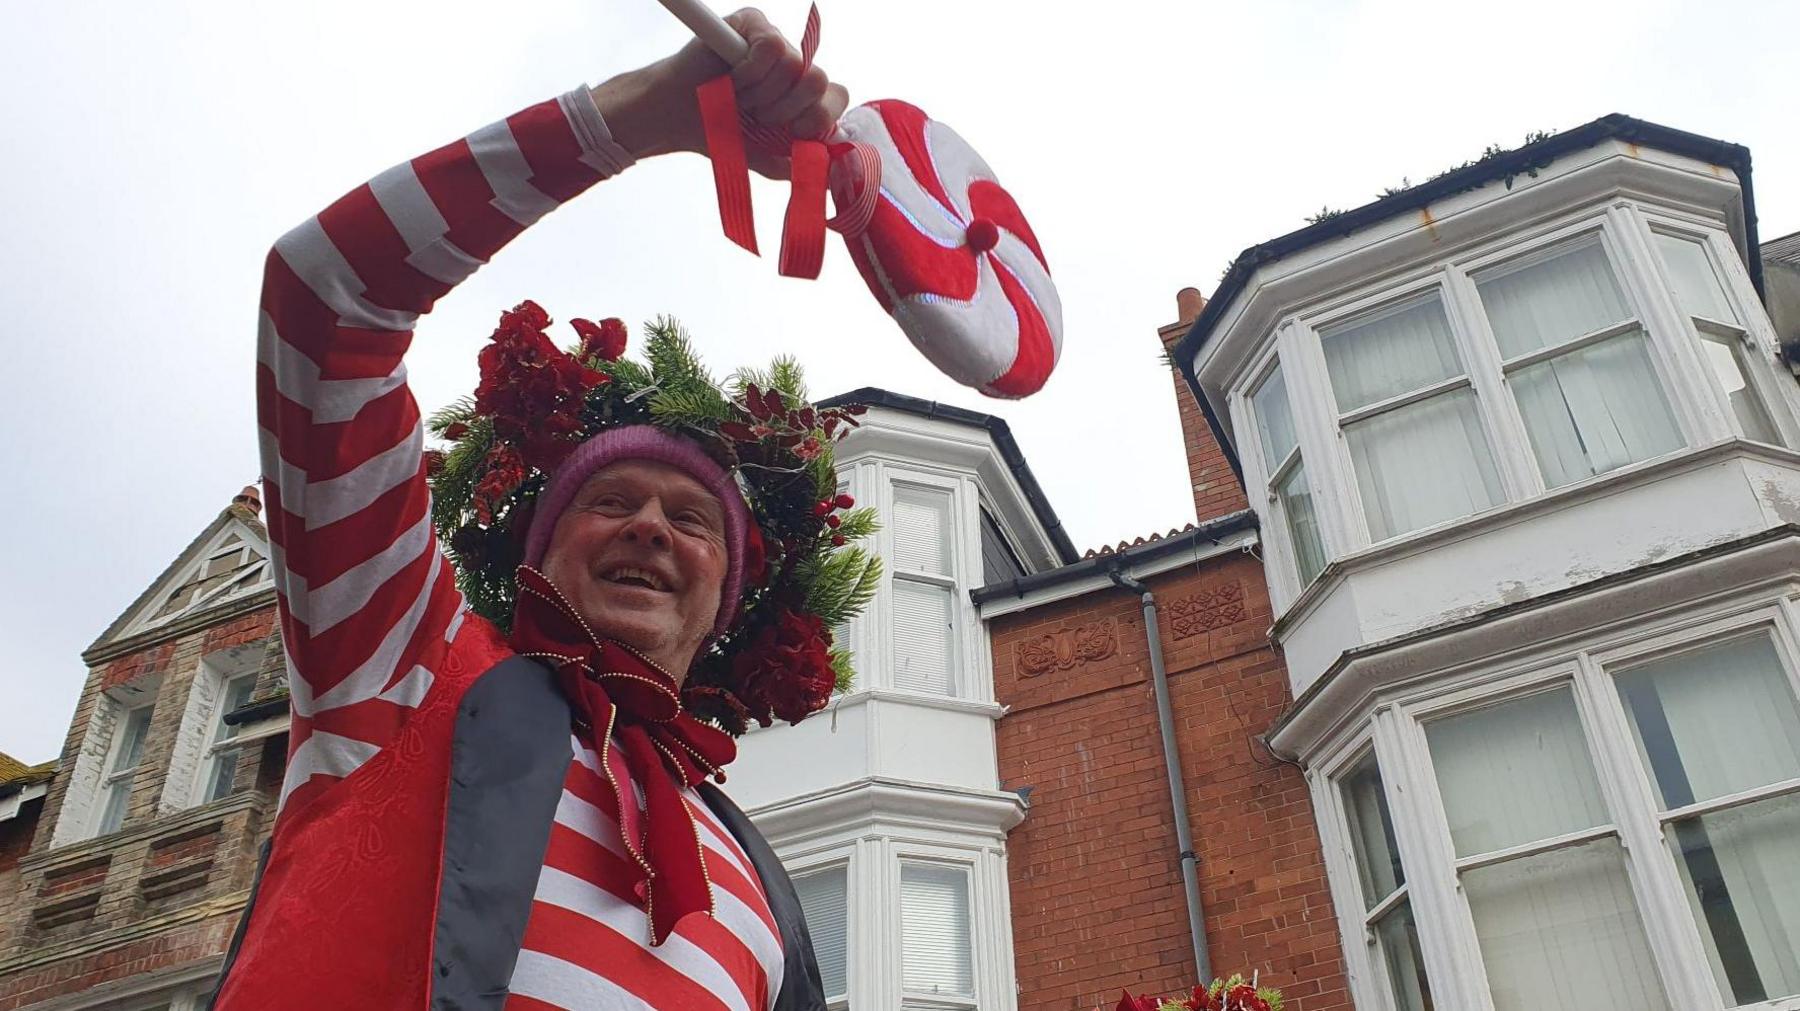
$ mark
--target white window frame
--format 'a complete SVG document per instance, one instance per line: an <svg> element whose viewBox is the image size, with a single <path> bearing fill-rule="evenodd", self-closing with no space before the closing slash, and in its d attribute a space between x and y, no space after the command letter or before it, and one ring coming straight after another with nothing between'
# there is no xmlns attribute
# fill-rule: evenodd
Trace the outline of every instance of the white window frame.
<svg viewBox="0 0 1800 1011"><path fill-rule="evenodd" d="M1234 421L1238 431L1245 432L1254 449L1240 455L1247 487L1262 487L1268 522L1264 524L1264 538L1270 552L1274 589L1281 606L1297 597L1321 577L1302 582L1299 573L1299 550L1290 533L1285 508L1279 500L1277 485L1289 476L1296 466L1308 466L1307 476L1326 567L1335 556L1332 546L1333 533L1327 514L1331 512L1319 491L1323 486L1314 473L1299 434L1304 423L1290 372L1284 365L1280 351L1272 340L1250 371L1251 378L1243 385L1244 395L1235 399L1231 407L1238 414ZM1280 464L1270 469L1263 457L1258 416L1253 399L1279 369L1287 386L1289 411L1296 434L1296 444Z"/></svg>
<svg viewBox="0 0 1800 1011"><path fill-rule="evenodd" d="M145 766L147 758L147 742L155 715L156 699L152 698L129 706L118 702L110 702L115 708L112 714L110 738L97 787L89 826L83 837L96 838L122 830L129 815L130 794L138 771ZM144 743L140 743L136 762L126 770L117 768L130 724L138 713L144 713ZM105 828L106 814L115 790L121 782L126 785L120 816L120 825L109 830Z"/></svg>
<svg viewBox="0 0 1800 1011"><path fill-rule="evenodd" d="M216 702L208 725L211 731L195 785L193 796L197 805L223 799L231 793L229 788L218 797L211 796L220 758L225 753L238 751L244 746L235 742L242 728L225 725L222 719L231 711L231 696L235 687L242 684L250 687L245 701L253 697L258 675L255 670L225 676L221 681Z"/></svg>
<svg viewBox="0 0 1800 1011"><path fill-rule="evenodd" d="M1681 616L1646 628L1620 630L1494 671L1460 670L1427 684L1410 686L1382 704L1315 763L1311 777L1334 902L1342 924L1364 923L1364 908L1340 780L1373 747L1378 760L1434 999L1441 1006L1492 1011L1474 923L1457 874L1474 866L1612 835L1623 845L1626 872L1652 955L1673 1008L1709 1011L1800 1011L1800 994L1742 1006L1732 1005L1718 987L1664 831L1670 820L1800 792L1798 778L1668 811L1660 810L1649 772L1639 757L1617 684L1618 674L1637 665L1755 635L1770 637L1791 689L1800 700L1800 599L1762 597L1724 605L1710 613ZM1436 718L1566 686L1570 689L1607 814L1606 825L1490 854L1456 858L1427 742L1424 724ZM1351 989L1359 1007L1387 1011L1396 1007L1374 945L1347 928L1342 939Z"/></svg>
<svg viewBox="0 0 1800 1011"><path fill-rule="evenodd" d="M850 1006L852 993L856 992L860 934L856 928L859 911L857 865L854 849L834 848L799 859L783 861L791 879L796 880L812 874L840 870L844 873L845 887L846 971L845 992L837 995L826 994L827 1011L846 1011Z"/></svg>
<svg viewBox="0 0 1800 1011"><path fill-rule="evenodd" d="M1328 880L1342 924L1356 924L1355 928L1343 930L1343 943L1347 952L1354 947L1362 956L1347 963L1353 997L1358 1005L1391 1009L1399 1007L1386 966L1385 953L1375 929L1378 922L1403 901L1411 904L1415 923L1420 921L1416 883L1410 878L1374 908L1367 907L1357 864L1349 807L1344 798L1342 779L1367 757L1375 756L1395 833L1395 845L1404 867L1416 861L1407 854L1416 846L1394 812L1396 784L1383 762L1375 735L1367 729L1350 740L1324 768L1313 797L1321 825L1330 824L1336 831L1324 832ZM1426 962L1426 975L1435 995L1439 993L1439 968L1433 965L1421 930L1421 952Z"/></svg>
<svg viewBox="0 0 1800 1011"><path fill-rule="evenodd" d="M884 516L893 516L897 498L909 489L943 497L946 505L945 529L947 573L903 571L891 562L883 566L888 602L883 638L891 650L894 641L893 626L897 583L905 582L943 590L947 596L950 621L946 642L947 690L944 694L918 693L934 698L966 699L975 697L964 660L972 653L966 639L971 626L970 603L962 589L967 585L969 556L961 497L963 481L918 470L886 468ZM913 695L913 690L900 687L893 681L899 658L890 651L883 687ZM883 525L883 555L890 560L896 556L893 528ZM977 539L975 555L978 564L980 547ZM973 532L979 537L978 525Z"/></svg>
<svg viewBox="0 0 1800 1011"><path fill-rule="evenodd" d="M1778 342L1772 334L1762 333L1760 307L1746 307L1730 267L1738 262L1727 238L1721 232L1675 218L1639 211L1637 217L1642 222L1647 250L1663 283L1658 293L1667 299L1667 310L1676 327L1698 347L1708 334L1721 339L1736 351L1746 379L1775 427L1780 446L1797 445L1792 394L1783 388L1795 384L1776 381L1770 370L1779 359ZM1654 240L1658 234L1699 243L1728 303L1740 322L1689 314L1682 308L1673 284L1673 273ZM1712 370L1706 367L1697 373L1705 378L1699 385L1710 395L1719 414L1734 435L1747 438L1725 392L1714 379Z"/></svg>
<svg viewBox="0 0 1800 1011"><path fill-rule="evenodd" d="M969 855L930 847L897 844L887 868L888 886L894 898L890 914L890 936L895 946L894 987L897 998L895 1006L905 1011L974 1011L983 1005L983 959L980 940L982 922L978 882L979 869ZM904 988L905 968L905 932L901 898L903 866L907 864L925 865L956 870L965 874L968 904L970 974L972 993L966 996L949 994L932 994L910 991Z"/></svg>
<svg viewBox="0 0 1800 1011"><path fill-rule="evenodd" d="M1278 356L1288 388L1299 447L1313 490L1327 564L1377 545L1389 546L1425 538L1519 502L1615 480L1677 454L1741 435L1728 401L1703 359L1695 324L1677 311L1667 267L1653 249L1653 229L1703 239L1731 306L1739 315L1751 380L1787 446L1800 446L1800 395L1777 365L1776 339L1720 222L1686 218L1621 197L1604 206L1589 206L1523 230L1462 248L1372 284L1336 291L1296 310L1276 325L1259 353L1249 357L1235 375L1229 405L1241 445L1257 438L1250 400ZM1551 489L1546 486L1508 379L1520 369L1635 328L1639 328L1683 444L1673 451ZM1343 423L1461 387L1472 389L1504 495L1493 507L1376 541L1371 538ZM1630 319L1503 363L1476 287L1476 274L1554 252L1589 238L1599 242L1630 312ZM1441 298L1466 375L1342 415L1337 410L1319 334L1384 308L1434 294ZM1303 592L1284 571L1292 565L1292 552L1281 546L1284 564L1276 569L1277 613L1285 611ZM1240 453L1248 487L1267 486L1272 477L1257 451ZM1279 546L1285 539L1277 512L1260 503L1268 543Z"/></svg>

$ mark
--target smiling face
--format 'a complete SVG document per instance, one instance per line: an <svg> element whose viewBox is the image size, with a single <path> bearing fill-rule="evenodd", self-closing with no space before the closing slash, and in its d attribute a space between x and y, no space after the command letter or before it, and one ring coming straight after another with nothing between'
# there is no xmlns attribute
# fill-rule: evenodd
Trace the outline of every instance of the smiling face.
<svg viewBox="0 0 1800 1011"><path fill-rule="evenodd" d="M637 649L681 680L716 620L728 566L724 507L704 485L677 467L649 460L624 460L604 466L587 479L557 521L544 557L543 574L565 595L598 636L614 639Z"/></svg>

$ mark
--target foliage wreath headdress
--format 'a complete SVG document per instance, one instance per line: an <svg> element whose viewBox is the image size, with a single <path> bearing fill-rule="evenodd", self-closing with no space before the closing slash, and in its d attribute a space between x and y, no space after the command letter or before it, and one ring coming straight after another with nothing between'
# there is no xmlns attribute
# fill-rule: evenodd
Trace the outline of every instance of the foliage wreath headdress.
<svg viewBox="0 0 1800 1011"><path fill-rule="evenodd" d="M605 430L647 423L691 441L735 476L753 518L746 540L741 600L727 627L701 650L683 686L683 704L693 713L740 735L752 719L766 727L776 718L796 723L824 705L854 677L849 652L833 643L833 630L865 608L881 580L881 560L853 542L876 530L875 514L838 492L832 446L858 424L863 406L819 408L808 403L801 369L792 358L777 358L767 370L738 370L722 388L704 368L679 323L662 316L647 325L643 363L624 358L627 329L618 319L570 321L581 343L565 352L546 333L552 320L538 304L527 301L507 312L480 355L480 381L474 396L461 399L428 418L428 430L452 446L428 454L433 523L456 568L458 583L473 610L505 629L510 627L520 561L537 499L559 464L585 440Z"/></svg>

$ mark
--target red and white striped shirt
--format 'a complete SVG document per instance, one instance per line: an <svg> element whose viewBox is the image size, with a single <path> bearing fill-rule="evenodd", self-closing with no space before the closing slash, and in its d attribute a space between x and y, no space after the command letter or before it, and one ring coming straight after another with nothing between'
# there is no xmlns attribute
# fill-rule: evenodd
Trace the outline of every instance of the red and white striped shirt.
<svg viewBox="0 0 1800 1011"><path fill-rule="evenodd" d="M402 361L418 317L519 233L554 208L632 162L614 141L585 87L545 102L374 177L280 239L266 261L257 358L258 419L269 533L289 673L293 717L283 814L304 808L395 741L456 646L466 606L431 528L421 419ZM679 1008L764 1011L781 987L780 940L759 880L727 831L691 790L687 795L702 828L718 916L688 918L662 947L648 947L648 922L624 861L619 816L593 753L577 746L556 817L508 1007L573 1011Z"/></svg>

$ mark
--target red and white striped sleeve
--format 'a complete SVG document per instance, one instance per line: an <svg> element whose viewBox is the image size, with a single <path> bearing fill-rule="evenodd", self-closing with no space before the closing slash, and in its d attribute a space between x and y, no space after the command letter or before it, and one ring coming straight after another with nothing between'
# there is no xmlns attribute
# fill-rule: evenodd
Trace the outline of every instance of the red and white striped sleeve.
<svg viewBox="0 0 1800 1011"><path fill-rule="evenodd" d="M431 529L421 413L407 385L404 358L417 317L542 215L631 163L630 155L614 142L586 87L530 108L378 175L279 239L267 259L261 302L257 363L258 421L268 527L288 665L293 719L284 802L348 775L379 752L431 689L435 670L461 623L465 603Z"/></svg>

